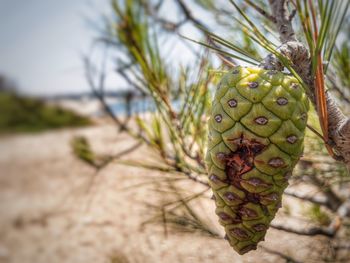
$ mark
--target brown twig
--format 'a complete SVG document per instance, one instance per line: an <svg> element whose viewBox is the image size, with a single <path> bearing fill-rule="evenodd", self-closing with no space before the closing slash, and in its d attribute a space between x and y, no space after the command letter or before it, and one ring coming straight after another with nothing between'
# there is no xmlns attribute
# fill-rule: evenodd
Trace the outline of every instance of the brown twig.
<svg viewBox="0 0 350 263"><path fill-rule="evenodd" d="M115 115L113 111L106 101L105 98L105 75L106 71L104 66L106 62L106 52L104 57L102 70L103 71L99 72L97 84L95 83L93 73L91 62L88 57L84 57L85 75L89 85L92 91L95 96L100 102L104 110L116 125L119 129L120 132L127 132L131 136L136 139L140 139L149 146L151 142L144 136L140 132L136 134L133 132L131 128L127 125L128 119L121 121L119 117ZM144 94L143 90L140 88L141 93ZM125 78L127 82L129 79ZM121 76L125 77L123 74Z"/></svg>
<svg viewBox="0 0 350 263"><path fill-rule="evenodd" d="M133 145L132 145L128 148L122 151L121 151L114 155L108 156L104 161L97 165L96 164L96 169L99 170L103 169L104 168L112 162L134 151L144 144L142 142L138 142Z"/></svg>
<svg viewBox="0 0 350 263"><path fill-rule="evenodd" d="M209 44L213 45L215 48L219 48L212 39L205 31L209 31L206 25L194 17L191 11L188 6L187 6L183 0L176 0L176 2L182 11L186 18L186 19L190 21L200 29L206 36L208 40ZM219 58L221 59L223 63L231 67L236 65L236 63L229 57L222 54L218 54L217 52Z"/></svg>
<svg viewBox="0 0 350 263"><path fill-rule="evenodd" d="M104 73L101 74L99 79L100 87L98 88L93 79L92 72L92 67L90 61L87 57L84 58L85 70L85 75L88 82L92 91L97 99L99 100L104 110L111 118L120 129L120 131L125 131L126 127L125 127L120 119L114 114L112 110L106 102L104 97L101 92L102 91L103 91L101 84L101 82L103 86L104 80Z"/></svg>
<svg viewBox="0 0 350 263"><path fill-rule="evenodd" d="M329 142L325 141L325 139L316 129L311 126L311 125L308 124L306 125L308 129L318 136L324 143L328 143Z"/></svg>
<svg viewBox="0 0 350 263"><path fill-rule="evenodd" d="M246 3L253 8L259 13L267 19L272 22L275 23L277 22L276 18L270 14L262 8L253 2L249 0L245 0Z"/></svg>
<svg viewBox="0 0 350 263"><path fill-rule="evenodd" d="M284 231L286 232L293 233L298 235L311 236L321 235L329 237L334 237L336 233L336 231L334 228L330 227L326 228L322 227L314 227L303 229L296 229L292 227L285 225L279 225L272 223L270 226L271 228Z"/></svg>
<svg viewBox="0 0 350 263"><path fill-rule="evenodd" d="M160 23L163 28L167 31L173 32L178 30L181 26L185 24L187 21L186 19L178 22L173 22L159 16L158 13L159 9L159 5L152 6L149 2L150 1L141 1L141 3L143 6L147 14L152 17L155 21L156 22Z"/></svg>

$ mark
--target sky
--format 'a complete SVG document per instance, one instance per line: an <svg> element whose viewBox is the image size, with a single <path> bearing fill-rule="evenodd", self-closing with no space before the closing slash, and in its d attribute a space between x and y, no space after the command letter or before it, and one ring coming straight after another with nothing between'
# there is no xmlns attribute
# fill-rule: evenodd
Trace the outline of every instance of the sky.
<svg viewBox="0 0 350 263"><path fill-rule="evenodd" d="M70 94L91 91L84 74L83 55L92 58L95 64L101 59L102 49L99 53L95 48L92 53L92 44L95 37L99 36L96 26L101 25L101 16L110 14L110 0L0 0L0 74L3 74L13 81L20 92L32 95L49 96L64 94ZM200 47L188 41L186 45L173 36L165 35L160 41L162 54L168 64L176 65L174 61L181 63L182 65L194 62L193 55L188 48L188 44L196 49ZM125 82L115 74L116 61L110 61L107 70L109 74L106 83L107 89L127 89ZM161 13L168 19L174 21L178 20L179 11L173 1L165 0ZM191 25L187 24L181 27L180 33L193 39L199 39L201 36ZM196 16L200 17L206 14L196 8ZM209 19L205 15L206 23Z"/></svg>
<svg viewBox="0 0 350 263"><path fill-rule="evenodd" d="M20 91L26 94L47 96L65 93L74 93L85 92L90 90L84 74L83 55L90 55L93 39L99 35L97 31L91 24L101 22L102 15L110 12L109 0L0 0L0 72L12 80ZM187 49L183 45L174 47L172 41L165 41L168 45L162 45L163 52L169 61L173 62L173 58L185 62L192 60ZM174 1L166 0L163 9L163 14L168 20L177 16L176 7L170 5ZM108 78L108 86L115 88L126 88L119 77ZM200 38L193 29L183 26L182 34L195 40ZM195 16L208 24L208 18L205 13L200 10L196 9Z"/></svg>
<svg viewBox="0 0 350 263"><path fill-rule="evenodd" d="M63 93L74 93L89 90L84 76L84 69L81 57L89 52L93 38L97 33L91 25L91 21L99 21L100 16L108 10L108 0L0 0L0 74L4 74L14 81L20 91L26 93L34 95L51 95Z"/></svg>

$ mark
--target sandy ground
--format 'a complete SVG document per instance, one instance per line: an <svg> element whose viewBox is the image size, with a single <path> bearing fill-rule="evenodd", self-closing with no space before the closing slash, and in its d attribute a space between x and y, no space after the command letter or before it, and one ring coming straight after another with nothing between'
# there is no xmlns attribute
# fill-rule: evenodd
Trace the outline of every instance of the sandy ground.
<svg viewBox="0 0 350 263"><path fill-rule="evenodd" d="M125 135L118 135L114 127L106 124L82 129L54 131L33 135L19 135L0 138L0 262L13 263L79 263L176 262L214 262L221 263L235 262L286 262L286 260L261 248L242 257L235 253L229 246L226 241L205 236L199 233L178 233L170 232L166 238L160 225L148 225L142 228L142 223L152 216L152 212L143 202L157 202L159 198L150 185L131 187L137 184L158 178L163 175L139 168L115 164L111 164L96 174L95 170L73 156L69 143L74 135L83 135L93 141L93 147L99 152L117 153L126 149L135 143ZM271 229L262 245L266 247L293 257L302 262L316 262L311 259L317 251L310 250L310 244L315 244L318 240L301 237ZM123 158L130 159L143 159L151 154L143 147ZM213 203L208 203L202 208L202 213L213 218ZM193 182L188 182L190 189ZM283 223L283 216L278 216ZM220 229L215 220L216 228Z"/></svg>

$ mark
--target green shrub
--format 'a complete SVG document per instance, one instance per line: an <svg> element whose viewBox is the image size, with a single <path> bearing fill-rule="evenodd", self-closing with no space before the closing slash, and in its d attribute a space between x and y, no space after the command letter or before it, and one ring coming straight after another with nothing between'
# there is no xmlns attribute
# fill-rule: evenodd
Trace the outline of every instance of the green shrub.
<svg viewBox="0 0 350 263"><path fill-rule="evenodd" d="M25 132L37 132L51 129L67 127L77 127L89 125L92 123L90 119L79 115L69 110L53 105L49 105L40 99L24 97L10 92L0 92L0 133Z"/></svg>

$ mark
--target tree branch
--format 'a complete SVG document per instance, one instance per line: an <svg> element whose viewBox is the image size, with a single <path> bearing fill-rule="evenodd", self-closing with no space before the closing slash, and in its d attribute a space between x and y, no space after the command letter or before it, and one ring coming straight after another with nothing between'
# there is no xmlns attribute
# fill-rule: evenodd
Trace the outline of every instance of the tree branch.
<svg viewBox="0 0 350 263"><path fill-rule="evenodd" d="M278 31L279 31L280 39L282 43L296 41L295 33L292 26L292 22L289 15L288 16L287 11L285 7L286 1L284 0L269 0L269 3L272 11L275 18Z"/></svg>
<svg viewBox="0 0 350 263"><path fill-rule="evenodd" d="M308 49L303 44L297 40L292 24L291 18L293 14L288 15L286 5L286 0L268 0L272 11L272 15L276 18L276 25L279 32L280 38L282 45L278 50L292 61L294 69L308 86L310 91L309 96L313 104L316 105L315 100L315 94L314 77L311 72L311 62ZM328 134L329 132L328 144L332 146L338 155L332 157L345 163L350 172L350 119L343 114L329 93L327 91L326 96L326 100L328 115ZM275 57L270 55L265 60L261 65L263 67L269 69L280 69L281 64Z"/></svg>
<svg viewBox="0 0 350 263"><path fill-rule="evenodd" d="M187 6L183 0L176 0L176 2L182 11L186 18L186 19L190 21L202 31L206 36L210 45L212 45L216 48L219 48L212 39L205 31L209 31L205 24L204 24L200 21L194 17L191 11L188 6ZM222 54L217 53L218 57L222 60L223 63L231 67L236 65L237 64L233 61L231 57L226 56Z"/></svg>
<svg viewBox="0 0 350 263"><path fill-rule="evenodd" d="M92 72L92 67L90 61L87 57L84 58L85 70L85 75L88 82L92 91L95 96L100 102L105 111L120 129L120 131L124 131L127 129L126 128L122 121L114 114L112 110L106 102L103 93L104 73L100 75L99 82L99 86L98 88L93 79Z"/></svg>
<svg viewBox="0 0 350 263"><path fill-rule="evenodd" d="M284 225L273 224L273 222L270 226L270 227L275 229L280 230L291 233L298 234L296 235L312 236L321 235L329 237L334 237L336 233L336 229L335 229L332 227L326 227L328 228L320 227L313 227L306 229L295 229L295 228Z"/></svg>
<svg viewBox="0 0 350 263"><path fill-rule="evenodd" d="M244 1L250 6L253 8L259 13L267 19L274 23L278 22L277 21L276 18L267 12L262 8L253 2L249 0Z"/></svg>

